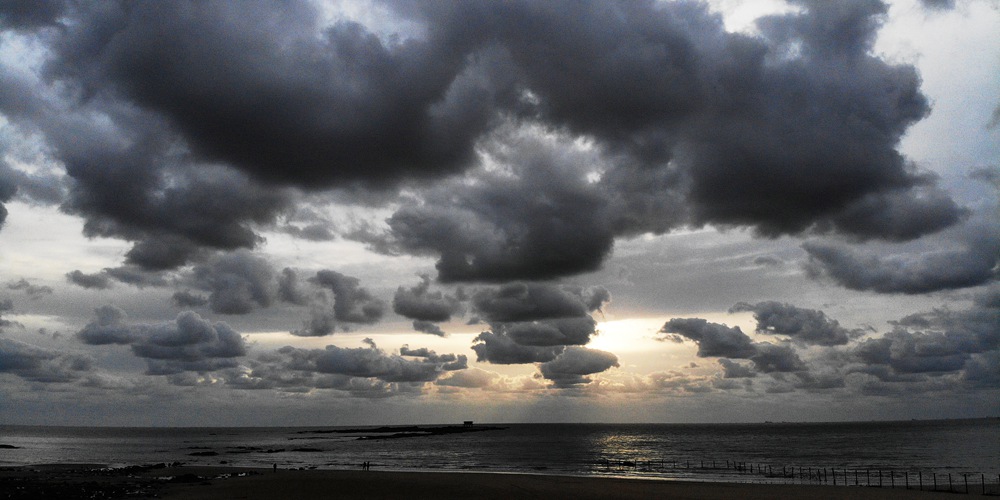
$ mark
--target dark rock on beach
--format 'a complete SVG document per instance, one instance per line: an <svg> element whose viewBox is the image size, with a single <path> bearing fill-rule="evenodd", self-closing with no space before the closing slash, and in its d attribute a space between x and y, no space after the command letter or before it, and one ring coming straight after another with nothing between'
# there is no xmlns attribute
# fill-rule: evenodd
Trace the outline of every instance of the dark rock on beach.
<svg viewBox="0 0 1000 500"><path fill-rule="evenodd" d="M105 467L98 464L51 464L0 468L0 500L26 500L49 499L69 500L98 499L145 499L158 497L157 493L167 484L195 482L202 482L213 477L199 476L185 470L178 461L171 464L137 465L114 468Z"/></svg>

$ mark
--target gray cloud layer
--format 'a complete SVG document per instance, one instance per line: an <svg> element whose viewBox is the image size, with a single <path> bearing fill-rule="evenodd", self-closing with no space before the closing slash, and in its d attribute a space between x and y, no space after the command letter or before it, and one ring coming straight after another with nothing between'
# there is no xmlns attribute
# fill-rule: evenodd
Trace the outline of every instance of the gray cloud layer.
<svg viewBox="0 0 1000 500"><path fill-rule="evenodd" d="M930 110L914 68L880 61L870 50L887 7L878 1L798 2L801 11L759 19L760 37L726 32L721 17L698 3L618 2L388 3L388 11L418 27L414 35L380 39L374 28L347 21L321 27L312 3L259 1L237 7L221 2L17 4L0 10L4 27L35 34L49 52L41 73L1 67L0 112L16 127L35 130L72 180L62 209L86 218L85 233L134 241L124 263L156 271L202 260L206 250L251 249L260 243L259 227L275 227L280 216L293 210L296 190L346 189L372 201L402 185L412 194L388 220L388 233L355 235L386 251L433 255L442 281L494 281L556 278L599 268L618 238L706 224L750 227L762 235L837 233L857 239L909 240L954 224L966 213L896 151L903 133ZM10 199L17 184L0 174L0 204ZM219 295L213 303L224 310L242 310L245 304ZM329 238L312 230L299 236Z"/></svg>

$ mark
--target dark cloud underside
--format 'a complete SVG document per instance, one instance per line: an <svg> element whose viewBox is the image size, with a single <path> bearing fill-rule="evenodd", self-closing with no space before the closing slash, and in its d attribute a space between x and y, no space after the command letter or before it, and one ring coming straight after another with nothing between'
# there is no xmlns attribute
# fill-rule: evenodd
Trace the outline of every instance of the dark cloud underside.
<svg viewBox="0 0 1000 500"><path fill-rule="evenodd" d="M58 2L14 3L0 11L4 25L24 32L62 23L39 38L50 51L38 75L1 68L0 112L17 127L36 131L71 179L62 209L85 218L85 234L133 241L124 263L148 270L165 270L204 260L211 250L252 249L261 242L259 231L295 211L297 192L342 189L362 204L397 202L386 233L357 232L353 235L384 251L436 256L439 280L492 281L552 279L598 269L619 238L707 224L750 227L763 236L829 232L857 239L909 240L957 223L966 213L896 151L903 133L930 111L913 66L888 64L870 51L887 9L880 1L798 2L801 11L758 19L759 37L726 32L721 17L698 2L615 2L389 3L387 11L418 28L391 38L350 20L322 27L312 3L258 1L236 5L220 2L73 3L67 10ZM332 226L312 224L285 231L306 239L330 239ZM228 312L246 309L217 295L213 305ZM9 201L13 187L0 176L0 204ZM394 191L402 186L411 196L395 200Z"/></svg>

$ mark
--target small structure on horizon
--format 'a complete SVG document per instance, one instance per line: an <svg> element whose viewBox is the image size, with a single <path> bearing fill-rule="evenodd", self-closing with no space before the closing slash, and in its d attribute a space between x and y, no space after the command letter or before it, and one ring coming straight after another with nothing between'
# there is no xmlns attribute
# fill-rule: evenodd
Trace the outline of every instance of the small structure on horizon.
<svg viewBox="0 0 1000 500"><path fill-rule="evenodd" d="M473 421L469 420L470 421L463 421L463 426L473 426Z"/></svg>

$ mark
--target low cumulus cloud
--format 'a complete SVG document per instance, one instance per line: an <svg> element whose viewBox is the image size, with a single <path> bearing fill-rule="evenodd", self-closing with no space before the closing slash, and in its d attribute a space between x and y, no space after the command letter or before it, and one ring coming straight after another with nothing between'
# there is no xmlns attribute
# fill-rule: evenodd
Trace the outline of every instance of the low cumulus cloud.
<svg viewBox="0 0 1000 500"><path fill-rule="evenodd" d="M988 283L997 279L996 267L1000 261L1000 232L987 233L972 236L961 248L950 250L939 250L886 256L833 243L809 242L802 245L809 255L808 271L811 276L828 278L834 282L849 289L882 293L921 294L944 290L967 288Z"/></svg>
<svg viewBox="0 0 1000 500"><path fill-rule="evenodd" d="M490 330L483 332L474 339L473 349L477 354L477 360L501 364L515 364L553 361L569 345L585 345L596 332L596 322L590 314L601 309L611 298L606 289L600 287L586 288L564 285L516 282L496 287L481 288L471 295L471 307L476 316L486 321L490 326Z"/></svg>
<svg viewBox="0 0 1000 500"><path fill-rule="evenodd" d="M849 289L881 293L920 294L973 287L994 282L1000 278L1000 206L995 199L971 214L963 225L940 235L928 236L916 242L929 242L932 249L904 247L880 252L856 248L839 243L816 241L808 241L802 245L810 257L805 269L811 277L828 279ZM993 168L975 170L969 178L992 186L995 196L1000 196L1000 169Z"/></svg>
<svg viewBox="0 0 1000 500"><path fill-rule="evenodd" d="M17 132L33 131L48 162L64 166L68 187L60 202L64 211L84 218L84 235L116 238L132 242L123 264L153 272L201 262L215 251L251 250L261 245L260 229L277 229L307 240L328 239L334 230L322 221L287 220L301 192L350 193L349 202L393 207L384 232L353 234L381 251L433 256L441 282L553 279L599 269L619 238L699 226L746 227L763 236L829 234L855 239L911 240L956 224L966 213L897 151L902 136L931 110L914 67L880 60L872 48L889 7L878 1L800 2L796 11L759 18L755 35L727 32L722 17L701 2L613 2L391 3L386 11L416 32L381 36L382 28L345 19L326 26L315 3L258 1L248 5L190 2L118 4L7 2L0 11L2 26L40 45L44 71L0 66L0 112ZM250 286L250 296L217 294L213 309L238 312L267 301ZM26 183L0 175L0 210Z"/></svg>
<svg viewBox="0 0 1000 500"><path fill-rule="evenodd" d="M756 333L763 334L785 335L795 341L807 344L822 345L826 346L847 344L850 338L861 335L861 331L855 330L851 331L840 326L839 322L830 318L823 312L818 310L798 308L790 304L768 301L755 304L743 302L736 304L730 309L730 313L747 311L752 312L757 323Z"/></svg>
<svg viewBox="0 0 1000 500"><path fill-rule="evenodd" d="M80 270L71 271L65 275L68 282L86 289L104 290L113 288L116 283L121 283L139 288L168 286L169 282L162 272L150 271L134 265L124 265L117 267L104 269L97 273L85 273Z"/></svg>
<svg viewBox="0 0 1000 500"><path fill-rule="evenodd" d="M247 314L257 309L270 307L277 298L278 292L278 281L272 265L265 259L248 251L237 251L215 257L205 264L195 266L192 272L192 280L200 288L209 292L208 301L213 312L224 314Z"/></svg>
<svg viewBox="0 0 1000 500"><path fill-rule="evenodd" d="M673 318L665 323L659 332L666 335L659 339L681 342L685 339L694 340L698 346L697 357L721 357L743 359L749 358L757 352L751 339L738 327L730 327L722 324L712 323L700 318Z"/></svg>
<svg viewBox="0 0 1000 500"><path fill-rule="evenodd" d="M45 383L64 383L76 381L92 371L92 360L88 357L39 347L15 340L0 337L0 374L9 373L29 381Z"/></svg>
<svg viewBox="0 0 1000 500"><path fill-rule="evenodd" d="M170 375L186 372L208 372L237 366L235 358L247 355L247 348L244 338L225 323L219 322L213 324L191 311L181 312L173 322L154 324L142 324L130 323L124 311L114 306L104 306L95 310L95 318L76 334L77 339L88 345L129 345L134 355L144 359L148 365L147 375Z"/></svg>
<svg viewBox="0 0 1000 500"><path fill-rule="evenodd" d="M54 291L51 287L43 285L34 285L25 279L23 278L15 282L7 283L7 289L16 291L20 291L26 294L30 299L35 300L47 295L51 295Z"/></svg>
<svg viewBox="0 0 1000 500"><path fill-rule="evenodd" d="M600 350L576 346L566 348L560 355L551 361L540 364L539 369L544 378L551 381L558 387L570 387L590 383L589 375L606 371L612 367L619 367L618 358L612 353Z"/></svg>
<svg viewBox="0 0 1000 500"><path fill-rule="evenodd" d="M111 288L113 285L111 278L105 273L86 274L79 270L75 270L66 274L66 277L69 282L87 289L96 289L101 290Z"/></svg>
<svg viewBox="0 0 1000 500"><path fill-rule="evenodd" d="M698 346L697 356L742 359L753 360L754 369L762 373L802 371L807 368L793 348L787 345L779 345L763 342L754 342L739 328L711 322L700 318L674 318L665 323L659 332L664 335L657 339L681 342L685 339L693 340Z"/></svg>
<svg viewBox="0 0 1000 500"><path fill-rule="evenodd" d="M385 301L373 295L365 288L360 286L360 280L332 270L321 270L308 280L312 285L320 288L323 293L318 294L310 304L310 317L302 329L291 332L295 336L323 336L335 333L337 329L348 330L358 325L370 325L379 322L384 315L387 307Z"/></svg>
<svg viewBox="0 0 1000 500"><path fill-rule="evenodd" d="M661 340L681 341L688 339L697 343L699 357L719 357L721 379L753 379L758 381L746 387L762 387L765 392L818 391L843 390L868 394L911 393L955 389L957 384L973 388L997 388L1000 364L1000 288L994 285L976 293L971 307L959 311L943 308L911 315L890 322L891 329L881 334L871 331L847 330L823 312L775 302L741 303L734 306L733 311L753 311L758 322L757 334L788 336L792 341L778 344L754 342L738 328L710 322L699 318L675 318L663 325ZM725 387L740 388L728 382Z"/></svg>
<svg viewBox="0 0 1000 500"><path fill-rule="evenodd" d="M13 300L8 299L0 300L0 333L2 333L6 327L24 327L20 323L3 318L4 315L14 310Z"/></svg>
<svg viewBox="0 0 1000 500"><path fill-rule="evenodd" d="M346 391L361 397L382 397L408 393L419 393L425 383L434 381L447 373L456 372L467 369L467 360L464 355L440 354L428 349L403 347L398 354L390 354L370 342L368 346L357 348L346 348L330 345L323 349L305 349L288 346L261 356L258 360L248 363L249 369L230 371L227 383L245 388L279 388L285 390L307 391L315 389L332 389Z"/></svg>
<svg viewBox="0 0 1000 500"><path fill-rule="evenodd" d="M441 336L445 334L436 323L450 321L454 315L464 312L463 298L460 288L457 296L445 294L439 291L430 291L431 281L429 276L424 275L416 286L409 288L399 287L394 296L392 304L395 313L413 320L413 326L414 330Z"/></svg>

